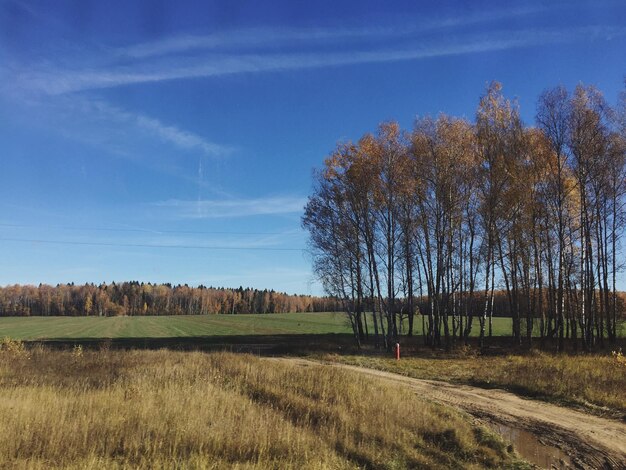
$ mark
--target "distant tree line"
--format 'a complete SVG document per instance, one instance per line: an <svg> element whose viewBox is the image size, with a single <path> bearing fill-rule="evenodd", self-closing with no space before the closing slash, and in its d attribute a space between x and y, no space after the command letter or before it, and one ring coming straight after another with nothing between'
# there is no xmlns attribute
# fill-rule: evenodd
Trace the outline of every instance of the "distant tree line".
<svg viewBox="0 0 626 470"><path fill-rule="evenodd" d="M517 343L532 342L533 323L538 323L540 337L553 339L560 350L568 337L588 349L606 339L615 340L623 306L616 288L616 276L622 265L620 242L624 229L626 138L626 92L621 95L618 105L612 108L595 87L579 85L571 93L561 86L547 90L538 98L535 127L524 126L516 103L504 97L500 83L493 82L480 99L474 121L447 116L418 118L412 131L403 131L396 122L382 123L375 134L366 134L357 142L340 143L317 173L314 191L309 200L301 223L309 233L314 269L328 294L340 299L359 342L372 335L378 345L389 347L399 338L401 316L408 317L408 335L413 335L415 315L421 312L426 344L449 347L457 341L466 341L474 328L479 327L481 346L491 334L498 290L502 291L513 324L511 334Z"/></svg>
<svg viewBox="0 0 626 470"><path fill-rule="evenodd" d="M131 282L113 283L109 284L87 285L61 284L54 286L40 284L39 286L19 285L0 287L0 316L60 316L179 315L218 314L309 312L336 311L341 305L333 298L302 295L291 295L271 290L260 290L240 287L235 289L209 287Z"/></svg>

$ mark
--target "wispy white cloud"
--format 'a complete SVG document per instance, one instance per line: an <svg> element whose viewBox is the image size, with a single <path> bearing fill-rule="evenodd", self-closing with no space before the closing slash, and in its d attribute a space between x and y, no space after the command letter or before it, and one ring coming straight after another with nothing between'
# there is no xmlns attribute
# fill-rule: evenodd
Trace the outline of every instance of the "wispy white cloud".
<svg viewBox="0 0 626 470"><path fill-rule="evenodd" d="M471 12L464 15L422 20L414 23L389 26L343 27L338 28L320 27L304 29L288 28L273 29L263 28L251 28L232 31L223 31L202 35L181 35L168 37L154 41L124 47L117 50L119 55L141 59L149 57L200 50L249 47L258 48L279 45L298 45L310 43L318 44L333 41L354 41L365 40L369 41L390 38L398 38L453 27L459 27L529 15L545 10L545 6L535 5L501 10Z"/></svg>
<svg viewBox="0 0 626 470"><path fill-rule="evenodd" d="M12 101L16 104L26 104L32 112L36 112L41 122L43 115L49 115L49 126L57 127L60 133L70 139L100 147L106 147L118 155L132 157L132 141L142 137L158 141L159 146L165 143L180 151L191 151L204 156L213 158L229 156L235 151L234 147L216 143L202 136L150 116L121 108L110 104L104 100L80 95L67 95L44 98L33 97Z"/></svg>
<svg viewBox="0 0 626 470"><path fill-rule="evenodd" d="M176 234L172 235L165 233L148 237L140 233L132 243L150 246L191 247L219 247L227 249L240 249L275 248L279 250L285 249L290 250L304 247L305 233L301 230L295 230L291 229L272 233L252 232L247 234L241 232L198 234ZM129 243L127 233L125 237L113 239L113 243Z"/></svg>
<svg viewBox="0 0 626 470"><path fill-rule="evenodd" d="M80 102L83 109L88 112L97 112L100 118L116 121L123 124L131 124L155 136L164 142L172 144L180 149L191 150L198 150L208 156L224 156L232 152L233 148L212 142L194 133L184 130L172 125L165 124L159 120L139 113L133 113L111 105L101 100L91 100L81 99Z"/></svg>
<svg viewBox="0 0 626 470"><path fill-rule="evenodd" d="M168 212L172 217L194 219L240 217L263 215L275 215L301 213L306 202L306 198L289 196L278 197L268 197L244 199L225 199L203 200L180 200L174 199L155 203L154 205Z"/></svg>
<svg viewBox="0 0 626 470"><path fill-rule="evenodd" d="M108 66L101 69L81 69L69 70L50 68L28 71L19 75L17 82L23 87L42 91L49 94L57 94L143 83L159 82L170 80L220 76L229 74L265 72L411 60L505 50L549 44L559 44L594 39L609 39L626 36L626 27L589 26L561 30L537 29L500 32L496 33L462 35L445 39L429 38L397 46L356 48L347 51L275 53L271 52L241 53L211 53L193 57L181 56L164 57L145 62L139 61L130 65Z"/></svg>
<svg viewBox="0 0 626 470"><path fill-rule="evenodd" d="M163 140L184 149L197 149L209 156L223 156L231 153L233 148L211 142L197 135L170 125L165 125L159 120L142 115L134 115L134 119L139 127L154 133Z"/></svg>

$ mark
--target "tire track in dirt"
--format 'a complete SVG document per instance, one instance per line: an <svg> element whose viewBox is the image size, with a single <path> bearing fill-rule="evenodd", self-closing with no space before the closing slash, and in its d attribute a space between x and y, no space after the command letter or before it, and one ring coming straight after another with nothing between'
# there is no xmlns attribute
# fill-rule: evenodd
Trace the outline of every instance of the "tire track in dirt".
<svg viewBox="0 0 626 470"><path fill-rule="evenodd" d="M510 392L499 389L487 389L438 381L412 378L384 371L349 365L334 363L323 363L297 358L272 358L280 361L302 366L317 366L324 365L353 371L408 386L423 398L455 407L465 411L482 421L522 429L532 433L542 442L561 449L570 456L573 465L579 468L605 468L626 469L626 424L616 420L600 417L575 410L540 401L522 398Z"/></svg>

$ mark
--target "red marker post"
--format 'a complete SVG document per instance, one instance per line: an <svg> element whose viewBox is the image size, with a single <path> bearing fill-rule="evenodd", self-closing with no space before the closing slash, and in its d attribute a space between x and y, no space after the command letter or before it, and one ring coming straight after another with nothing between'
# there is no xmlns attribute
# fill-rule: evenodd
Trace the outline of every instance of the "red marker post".
<svg viewBox="0 0 626 470"><path fill-rule="evenodd" d="M396 343L395 348L395 359L398 360L400 359L400 344L398 343Z"/></svg>

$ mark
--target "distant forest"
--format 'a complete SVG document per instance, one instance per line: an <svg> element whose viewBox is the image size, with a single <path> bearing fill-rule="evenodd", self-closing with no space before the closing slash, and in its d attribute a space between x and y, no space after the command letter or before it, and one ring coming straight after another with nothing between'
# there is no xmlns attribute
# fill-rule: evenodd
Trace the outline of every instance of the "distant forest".
<svg viewBox="0 0 626 470"><path fill-rule="evenodd" d="M332 298L301 295L291 295L271 290L261 290L241 287L237 288L191 287L184 285L142 283L136 282L129 282L94 285L61 284L54 286L42 284L38 286L26 285L14 285L0 288L0 316L87 316L156 315L219 314L310 312L335 311L340 309L338 302Z"/></svg>

